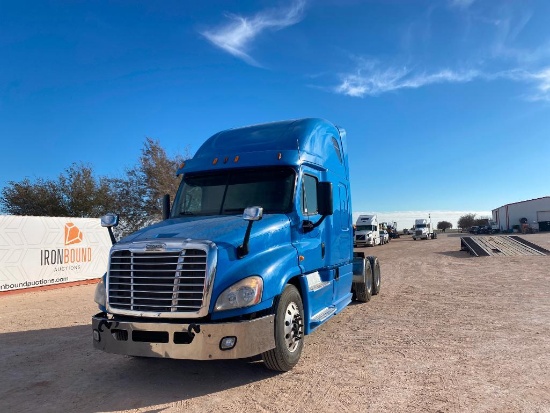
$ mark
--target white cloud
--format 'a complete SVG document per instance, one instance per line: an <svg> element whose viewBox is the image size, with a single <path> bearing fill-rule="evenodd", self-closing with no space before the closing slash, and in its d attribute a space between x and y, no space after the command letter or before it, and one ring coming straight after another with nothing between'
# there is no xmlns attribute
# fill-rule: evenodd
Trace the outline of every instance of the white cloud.
<svg viewBox="0 0 550 413"><path fill-rule="evenodd" d="M531 100L541 100L550 101L550 67L532 75L532 78L538 83L537 88L539 92L531 96Z"/></svg>
<svg viewBox="0 0 550 413"><path fill-rule="evenodd" d="M332 88L333 92L353 97L377 96L385 93L402 89L415 89L435 84L450 83L465 83L477 80L492 81L503 79L518 82L534 84L535 92L525 97L529 100L550 100L550 66L533 71L522 69L513 69L491 73L487 73L473 69L457 71L449 69L444 69L430 73L424 72L415 74L411 69L390 67L380 70L378 63L371 61L361 61L354 73L340 74L340 83Z"/></svg>
<svg viewBox="0 0 550 413"><path fill-rule="evenodd" d="M302 20L305 4L305 0L295 0L287 9L267 10L258 13L252 17L246 17L230 14L226 16L232 21L216 29L208 30L200 33L205 37L213 44L234 56L243 60L249 64L259 66L258 62L247 52L257 36L267 29L278 30L297 23Z"/></svg>
<svg viewBox="0 0 550 413"><path fill-rule="evenodd" d="M412 71L405 67L401 68L394 68L378 69L378 65L371 61L365 61L360 63L360 67L353 73L341 75L341 82L333 89L336 93L354 97L375 96L387 92L405 88L419 88L428 85L438 83L462 83L471 81L480 75L477 71L470 70L460 72L447 69L432 73L425 73L413 74Z"/></svg>
<svg viewBox="0 0 550 413"><path fill-rule="evenodd" d="M535 91L530 94L525 96L526 99L533 101L550 101L550 66L534 71L529 71L522 69L517 69L500 72L489 75L484 75L485 80L506 79L514 81L530 83L534 84Z"/></svg>

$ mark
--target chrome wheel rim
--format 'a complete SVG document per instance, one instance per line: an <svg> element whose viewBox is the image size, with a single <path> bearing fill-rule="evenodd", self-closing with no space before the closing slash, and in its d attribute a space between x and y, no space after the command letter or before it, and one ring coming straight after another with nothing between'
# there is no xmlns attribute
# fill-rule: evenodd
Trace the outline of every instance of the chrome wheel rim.
<svg viewBox="0 0 550 413"><path fill-rule="evenodd" d="M302 332L303 328L302 319L299 308L295 302L290 302L285 312L284 323L284 329L285 341L287 348L289 352L294 352L298 348L299 342L302 337Z"/></svg>

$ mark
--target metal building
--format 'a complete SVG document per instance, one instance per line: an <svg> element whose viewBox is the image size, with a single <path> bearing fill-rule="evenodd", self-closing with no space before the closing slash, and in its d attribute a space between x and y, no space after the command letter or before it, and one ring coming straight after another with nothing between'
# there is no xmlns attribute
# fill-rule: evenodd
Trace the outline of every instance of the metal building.
<svg viewBox="0 0 550 413"><path fill-rule="evenodd" d="M539 198L507 204L496 209L492 210L492 214L493 220L497 222L501 231L511 230L515 227L523 231L528 230L550 231L550 196L545 196Z"/></svg>

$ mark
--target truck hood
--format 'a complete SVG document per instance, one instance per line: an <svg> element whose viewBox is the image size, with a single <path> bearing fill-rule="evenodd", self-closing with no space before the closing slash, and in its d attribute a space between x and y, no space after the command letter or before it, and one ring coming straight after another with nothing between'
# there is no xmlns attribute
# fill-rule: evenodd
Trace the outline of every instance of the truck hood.
<svg viewBox="0 0 550 413"><path fill-rule="evenodd" d="M240 216L216 216L194 217L172 218L142 229L120 240L118 244L158 239L165 239L176 238L180 239L205 240L213 241L218 244L228 243L237 246L242 243L248 222ZM260 221L254 222L251 235L251 240L266 231L275 232L290 224L287 216L283 214L273 214L271 215L265 215Z"/></svg>
<svg viewBox="0 0 550 413"><path fill-rule="evenodd" d="M371 230L367 230L369 231L356 231L355 235L363 235L368 236L373 234L373 231Z"/></svg>

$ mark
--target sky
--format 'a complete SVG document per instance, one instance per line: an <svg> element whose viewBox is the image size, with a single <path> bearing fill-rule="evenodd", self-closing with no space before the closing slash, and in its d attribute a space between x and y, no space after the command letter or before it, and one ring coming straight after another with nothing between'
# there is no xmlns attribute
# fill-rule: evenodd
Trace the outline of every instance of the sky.
<svg viewBox="0 0 550 413"><path fill-rule="evenodd" d="M379 212L402 228L411 226L410 217L428 213L456 224L457 216L469 212L485 215L504 204L549 195L550 156L550 2L546 0L505 1L489 0L371 0L147 1L0 1L0 187L25 179L54 179L75 161L91 165L98 176L118 176L137 162L146 137L157 139L169 154L194 154L204 140L220 130L264 122L307 117L324 117L347 131L354 217L361 213Z"/></svg>

